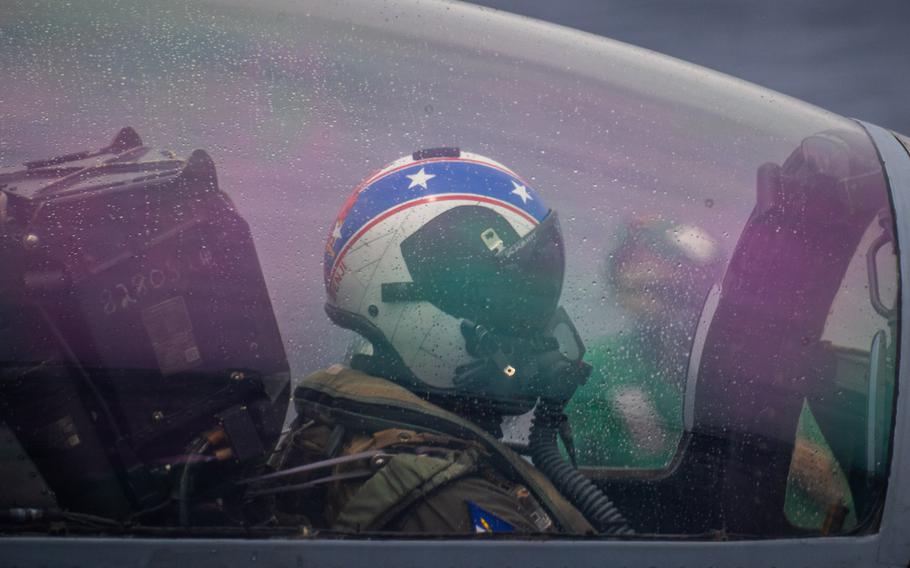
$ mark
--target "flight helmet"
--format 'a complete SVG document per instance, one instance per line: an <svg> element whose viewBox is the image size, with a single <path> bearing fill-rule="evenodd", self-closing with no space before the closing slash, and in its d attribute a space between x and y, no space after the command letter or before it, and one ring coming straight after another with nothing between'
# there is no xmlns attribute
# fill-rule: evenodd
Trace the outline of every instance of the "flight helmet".
<svg viewBox="0 0 910 568"><path fill-rule="evenodd" d="M556 214L526 180L501 163L479 155L450 148L419 151L395 161L365 179L346 201L332 226L325 250L326 312L335 323L358 333L367 343L351 364L400 383L416 393L481 400L505 414L527 411L541 395L567 400L577 383L584 380L583 346L565 311L558 307L565 266L563 239Z"/></svg>

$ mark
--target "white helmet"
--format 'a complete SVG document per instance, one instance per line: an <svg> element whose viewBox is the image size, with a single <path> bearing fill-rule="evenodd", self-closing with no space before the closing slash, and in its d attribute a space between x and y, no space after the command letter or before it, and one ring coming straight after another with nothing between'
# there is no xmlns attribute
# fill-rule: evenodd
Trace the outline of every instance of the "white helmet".
<svg viewBox="0 0 910 568"><path fill-rule="evenodd" d="M488 158L450 148L419 151L391 163L361 183L342 208L330 233L325 252L326 312L336 324L354 330L371 343L370 369L415 391L431 394L495 398L499 409L510 414L527 410L541 393L542 370L558 359L579 364L584 349L564 311L558 305L565 264L562 238L555 212L549 209L530 185L510 169Z"/></svg>

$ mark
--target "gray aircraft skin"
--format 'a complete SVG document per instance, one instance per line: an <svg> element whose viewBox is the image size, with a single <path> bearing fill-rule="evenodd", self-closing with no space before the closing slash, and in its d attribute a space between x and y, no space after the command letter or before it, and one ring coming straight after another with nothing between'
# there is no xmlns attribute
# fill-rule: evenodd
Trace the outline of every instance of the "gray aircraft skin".
<svg viewBox="0 0 910 568"><path fill-rule="evenodd" d="M623 335L629 318L598 282L605 259L628 220L649 216L707 228L727 255L724 274L691 324L688 366L681 371L680 430L672 459L637 482L622 468L582 460L581 469L649 529L628 537L441 538L297 535L293 537L113 536L2 533L0 566L428 566L908 566L910 554L910 402L903 393L910 388L910 335L902 332L910 307L899 299L910 293L910 259L898 243L910 237L910 138L672 58L567 28L461 3L417 1L245 1L33 2L13 0L0 6L0 166L0 228L17 164L102 146L123 127L130 126L167 159L204 149L217 167L217 183L249 226L292 380L345 359L353 336L325 318L323 260L337 211L362 179L397 158L423 148L456 147L499 160L524 176L560 215L567 245L563 302L589 349L599 338ZM865 475L872 496L857 500L843 530L779 529L784 515L768 503L791 503L789 462L764 467L764 450L742 450L757 438L793 445L794 424L807 405L838 427L844 397L868 397L858 422L864 463L837 468L844 479ZM703 479L695 449L719 447L731 457L710 486L686 487ZM787 186L795 155L835 181L823 191L804 180ZM837 366L837 389L804 385L807 372ZM96 290L108 317L143 301L126 295L107 311L107 292ZM813 144L830 140L846 157L841 165ZM819 344L824 363L806 363L808 347ZM745 430L725 446L711 446L736 428ZM883 230L892 247L867 248ZM832 258L846 250L841 261L817 262L807 251ZM109 354L129 367L128 352ZM781 355L768 345L794 345ZM816 336L799 326L811 320ZM814 294L827 302L800 302ZM827 435L836 455L838 437ZM22 242L31 248L43 234Z"/></svg>

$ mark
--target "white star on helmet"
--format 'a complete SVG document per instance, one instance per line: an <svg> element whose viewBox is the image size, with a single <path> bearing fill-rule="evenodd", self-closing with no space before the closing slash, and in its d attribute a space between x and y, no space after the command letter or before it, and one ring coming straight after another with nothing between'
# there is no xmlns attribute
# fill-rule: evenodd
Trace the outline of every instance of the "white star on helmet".
<svg viewBox="0 0 910 568"><path fill-rule="evenodd" d="M527 190L526 186L518 184L514 180L510 180L515 188L509 193L517 195L521 199L523 204L525 204L530 200L534 200L529 194Z"/></svg>
<svg viewBox="0 0 910 568"><path fill-rule="evenodd" d="M410 184L407 189L410 189L416 186L420 186L424 189L427 189L427 181L437 176L433 174L427 174L422 167L416 174L410 175L405 176L412 180Z"/></svg>

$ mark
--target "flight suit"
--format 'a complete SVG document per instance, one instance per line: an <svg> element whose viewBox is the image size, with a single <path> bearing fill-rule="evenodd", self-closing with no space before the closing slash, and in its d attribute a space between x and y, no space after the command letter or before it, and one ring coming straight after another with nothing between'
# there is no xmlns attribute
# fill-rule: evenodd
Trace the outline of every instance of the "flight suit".
<svg viewBox="0 0 910 568"><path fill-rule="evenodd" d="M298 414L294 428L281 445L274 466L278 471L328 461L332 465L283 481L306 489L276 495L275 506L281 515L302 516L313 528L344 532L396 532L406 534L465 534L495 532L593 534L593 530L581 514L560 495L548 480L529 463L471 423L420 398L395 383L339 366L307 376L295 392ZM406 427L413 422L432 422L433 428Z"/></svg>

